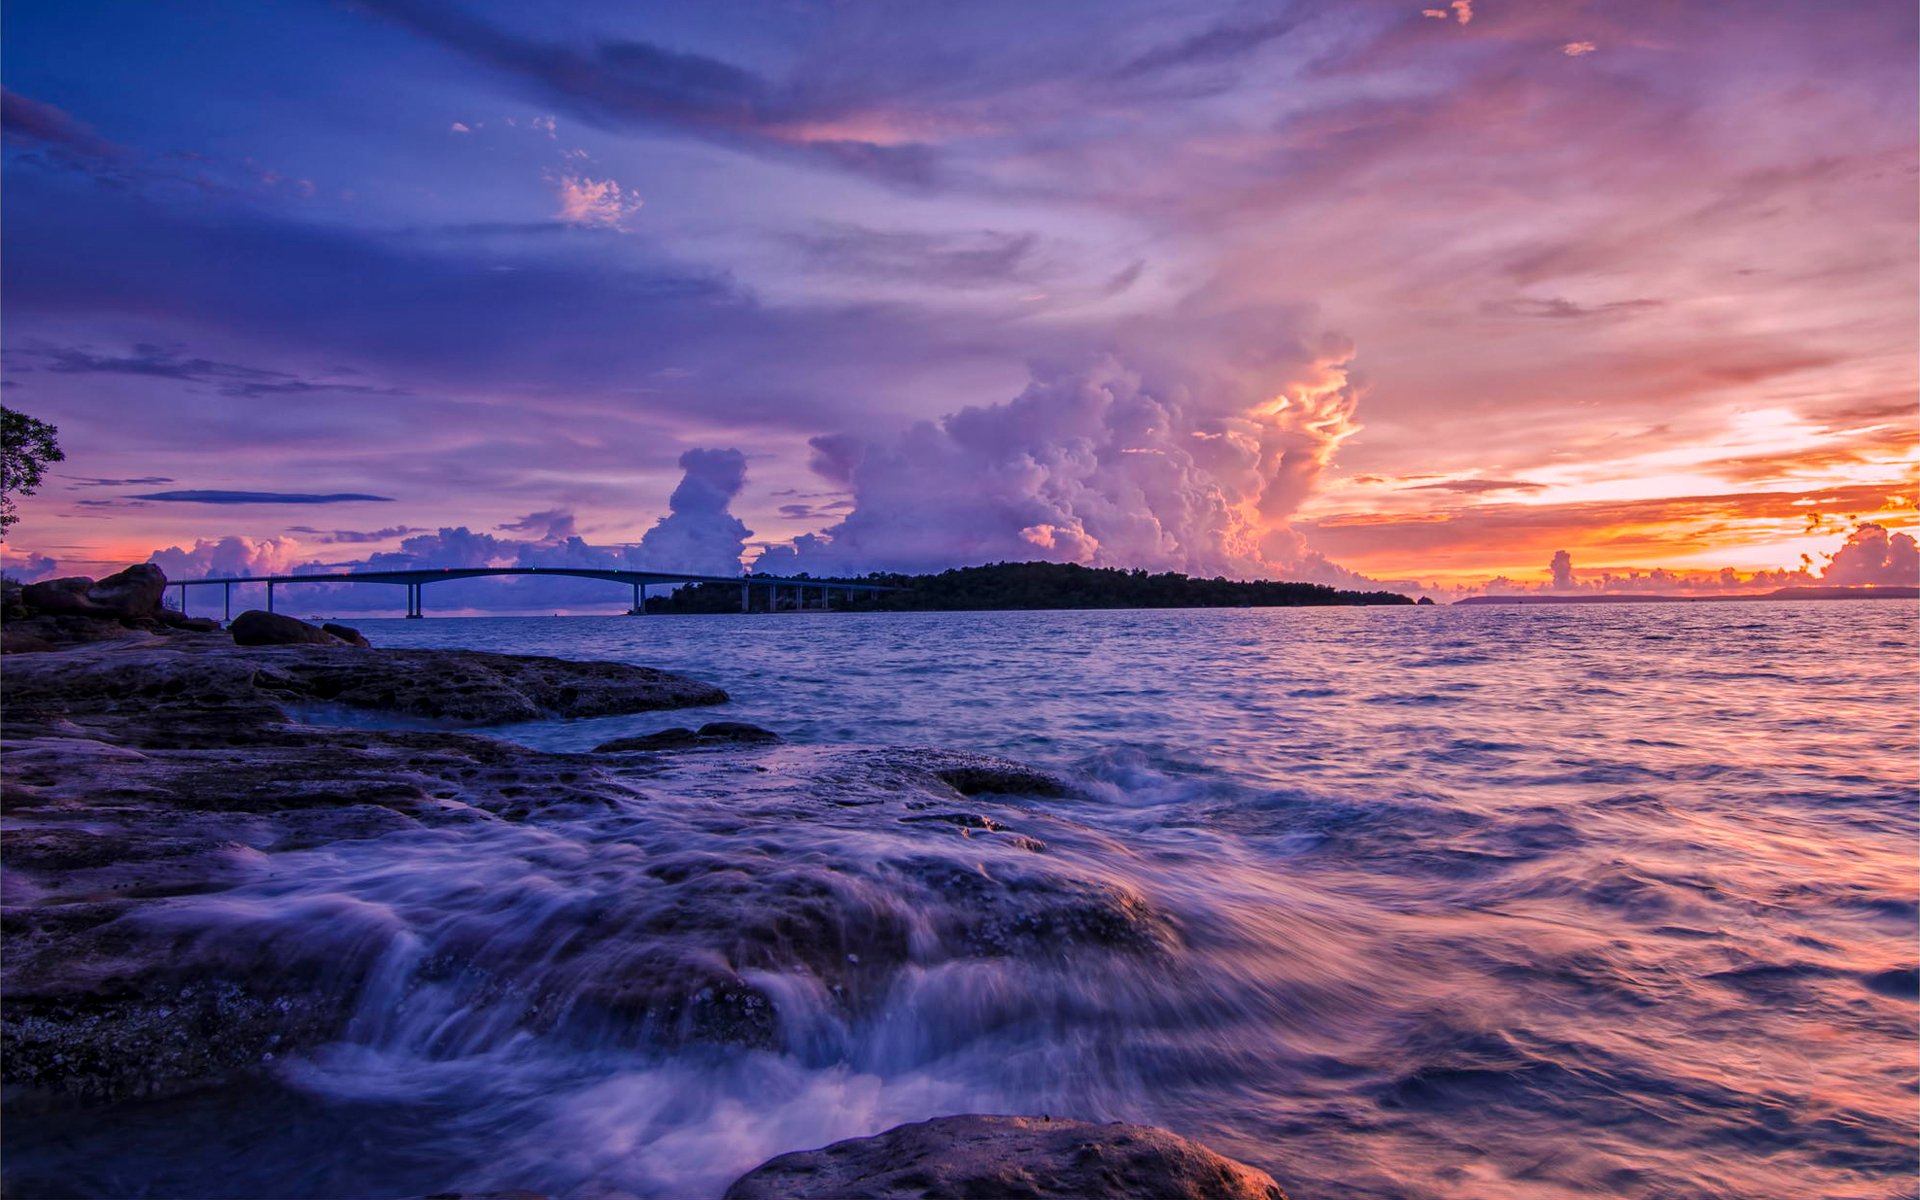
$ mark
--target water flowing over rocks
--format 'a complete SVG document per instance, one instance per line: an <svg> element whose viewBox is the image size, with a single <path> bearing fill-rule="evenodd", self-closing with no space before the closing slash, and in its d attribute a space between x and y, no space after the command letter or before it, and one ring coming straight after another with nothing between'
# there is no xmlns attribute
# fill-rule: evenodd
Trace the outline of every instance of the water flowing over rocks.
<svg viewBox="0 0 1920 1200"><path fill-rule="evenodd" d="M1145 1200L1287 1200L1284 1192L1268 1174L1224 1157L1162 1129L1118 1123L1100 1125L1041 1117L961 1115L904 1125L875 1136L839 1142L817 1150L783 1154L741 1177L726 1191L725 1200Z"/></svg>
<svg viewBox="0 0 1920 1200"><path fill-rule="evenodd" d="M477 720L622 711L724 698L707 685L644 669L465 653L370 651L343 646L235 647L216 638L166 637L10 659L5 693L6 957L0 1048L17 1111L164 1096L273 1076L283 1063L356 1054L488 1055L535 1038L542 1044L662 1053L706 1044L832 1060L851 1029L950 963L1010 961L1081 972L1112 956L1149 962L1181 944L1178 926L1129 885L1072 849L1099 836L1004 798L973 797L955 783L1059 792L1064 782L1006 761L965 753L785 746L754 727L712 723L695 737L731 748L723 754L559 754L450 730L327 728L294 720L301 705L322 701L414 715Z"/></svg>

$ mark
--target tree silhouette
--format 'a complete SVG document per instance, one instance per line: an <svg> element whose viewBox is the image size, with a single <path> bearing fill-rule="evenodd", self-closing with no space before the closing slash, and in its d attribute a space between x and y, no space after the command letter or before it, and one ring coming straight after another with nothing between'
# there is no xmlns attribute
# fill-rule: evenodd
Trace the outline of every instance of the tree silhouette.
<svg viewBox="0 0 1920 1200"><path fill-rule="evenodd" d="M8 408L0 407L0 514L0 538L17 520L14 499L16 495L32 495L40 484L44 468L49 464L65 460L57 441L57 430L53 425Z"/></svg>

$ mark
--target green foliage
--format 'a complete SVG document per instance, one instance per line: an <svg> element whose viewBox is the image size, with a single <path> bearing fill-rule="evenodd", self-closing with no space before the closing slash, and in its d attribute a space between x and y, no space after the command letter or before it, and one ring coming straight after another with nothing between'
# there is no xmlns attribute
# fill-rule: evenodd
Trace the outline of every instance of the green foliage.
<svg viewBox="0 0 1920 1200"><path fill-rule="evenodd" d="M13 497L33 494L41 482L44 469L47 465L65 460L57 441L57 429L52 425L11 409L0 407L0 512L0 537L17 521Z"/></svg>
<svg viewBox="0 0 1920 1200"><path fill-rule="evenodd" d="M831 581L870 583L905 589L893 592L835 594L831 606L859 611L912 611L1238 607L1286 607L1413 604L1412 598L1397 593L1344 591L1321 584L1193 578L1180 574L1036 562L958 568L934 575L883 573ZM649 612L739 612L740 586L728 583L692 585L649 602ZM755 612L767 608L767 586L755 585L750 593ZM780 588L779 603L782 609L792 607L792 588ZM818 592L807 595L808 606L819 605Z"/></svg>

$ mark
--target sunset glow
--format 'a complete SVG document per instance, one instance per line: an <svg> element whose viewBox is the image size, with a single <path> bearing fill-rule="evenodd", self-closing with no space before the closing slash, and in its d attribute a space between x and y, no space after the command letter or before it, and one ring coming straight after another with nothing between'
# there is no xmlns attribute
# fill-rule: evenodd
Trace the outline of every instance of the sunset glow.
<svg viewBox="0 0 1920 1200"><path fill-rule="evenodd" d="M236 7L218 41L190 39L158 12L122 12L111 27L41 5L8 14L9 57L6 363L10 401L59 425L70 457L6 549L16 574L91 570L178 546L180 570L211 568L208 544L236 563L354 563L378 554L554 558L637 544L666 512L687 450L739 450L746 469L696 551L707 565L858 571L1033 556L1103 565L1390 585L1451 595L1487 586L1546 586L1558 550L1595 578L1641 572L1818 572L1860 523L1908 534L1918 526L1912 15L1896 5L1758 6L1731 22L1708 6L1343 4L1256 20L1143 6L1020 20L1020 50L1008 54L993 8L880 23L826 10L773 17L759 38L696 8L642 17L611 6L567 30L544 30L513 6L381 2L268 15ZM149 498L187 492L375 494L319 507ZM222 90L267 68L278 82L268 109L240 120ZM325 44L364 84L342 97L305 46ZM138 76L122 90L71 81Z"/></svg>

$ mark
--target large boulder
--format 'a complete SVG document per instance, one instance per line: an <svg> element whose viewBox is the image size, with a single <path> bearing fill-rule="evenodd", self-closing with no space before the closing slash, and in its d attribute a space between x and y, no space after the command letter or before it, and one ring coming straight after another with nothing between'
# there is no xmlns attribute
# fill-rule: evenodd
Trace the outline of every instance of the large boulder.
<svg viewBox="0 0 1920 1200"><path fill-rule="evenodd" d="M21 598L26 607L39 613L57 615L107 615L88 595L95 582L92 578L76 576L45 580L29 584L23 588Z"/></svg>
<svg viewBox="0 0 1920 1200"><path fill-rule="evenodd" d="M259 610L247 610L234 619L229 628L236 644L246 646L289 645L341 645L344 641L321 628L288 616Z"/></svg>
<svg viewBox="0 0 1920 1200"><path fill-rule="evenodd" d="M1103 1125L1035 1117L960 1115L900 1126L885 1133L776 1157L733 1182L723 1200L958 1200L975 1197L1044 1200L1287 1200L1273 1177L1160 1128L1118 1123Z"/></svg>
<svg viewBox="0 0 1920 1200"><path fill-rule="evenodd" d="M365 636L355 628L336 623L323 623L320 627L323 631L348 644L361 648L371 648L371 644Z"/></svg>
<svg viewBox="0 0 1920 1200"><path fill-rule="evenodd" d="M86 597L98 610L121 619L152 618L159 612L167 580L160 568L151 564L137 564L93 583L86 591Z"/></svg>

